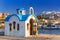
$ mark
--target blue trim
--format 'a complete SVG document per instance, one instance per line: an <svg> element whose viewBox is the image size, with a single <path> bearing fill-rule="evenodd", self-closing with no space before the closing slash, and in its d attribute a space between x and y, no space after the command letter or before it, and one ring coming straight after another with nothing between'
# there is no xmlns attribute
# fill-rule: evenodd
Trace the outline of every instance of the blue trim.
<svg viewBox="0 0 60 40"><path fill-rule="evenodd" d="M8 15L10 16L6 17L5 21L9 21L9 19L13 16L14 16L18 17L19 21L25 21L28 17L29 16L31 15L29 14L24 15L20 14L14 14L12 15Z"/></svg>
<svg viewBox="0 0 60 40"><path fill-rule="evenodd" d="M19 8L16 10L27 10L24 8Z"/></svg>

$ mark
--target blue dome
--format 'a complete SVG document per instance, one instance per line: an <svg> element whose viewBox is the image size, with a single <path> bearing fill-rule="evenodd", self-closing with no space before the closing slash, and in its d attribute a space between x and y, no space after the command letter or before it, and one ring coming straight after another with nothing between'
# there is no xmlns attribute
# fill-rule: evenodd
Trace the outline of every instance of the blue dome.
<svg viewBox="0 0 60 40"><path fill-rule="evenodd" d="M32 14L21 15L23 14L12 14L14 15L10 15L6 17L5 21L9 21L10 17L14 16L18 17L19 21L24 21Z"/></svg>

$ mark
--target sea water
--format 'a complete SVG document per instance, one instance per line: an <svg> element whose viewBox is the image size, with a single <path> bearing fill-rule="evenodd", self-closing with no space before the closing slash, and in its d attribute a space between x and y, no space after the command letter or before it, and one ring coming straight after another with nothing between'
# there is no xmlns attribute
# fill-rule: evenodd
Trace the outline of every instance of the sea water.
<svg viewBox="0 0 60 40"><path fill-rule="evenodd" d="M50 30L38 29L38 33L41 34L41 33L44 34L57 34L58 35L59 34L60 36L60 30Z"/></svg>

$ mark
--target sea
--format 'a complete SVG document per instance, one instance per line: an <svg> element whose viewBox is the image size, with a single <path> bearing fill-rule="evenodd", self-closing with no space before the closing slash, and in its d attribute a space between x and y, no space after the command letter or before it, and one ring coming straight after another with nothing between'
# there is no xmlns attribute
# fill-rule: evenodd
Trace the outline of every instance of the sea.
<svg viewBox="0 0 60 40"><path fill-rule="evenodd" d="M38 29L38 34L53 34L60 35L60 30L48 30L42 29Z"/></svg>

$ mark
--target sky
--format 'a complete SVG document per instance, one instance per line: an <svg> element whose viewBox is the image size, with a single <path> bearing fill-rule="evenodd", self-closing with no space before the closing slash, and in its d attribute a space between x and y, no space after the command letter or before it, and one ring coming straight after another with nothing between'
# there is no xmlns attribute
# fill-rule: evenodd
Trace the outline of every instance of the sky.
<svg viewBox="0 0 60 40"><path fill-rule="evenodd" d="M60 0L0 0L0 12L4 13L8 13L13 14L17 13L16 10L16 9L20 8L24 8L28 11L29 11L29 7L32 6L33 7L35 11L35 15L39 15L41 12L46 11L60 11Z"/></svg>

